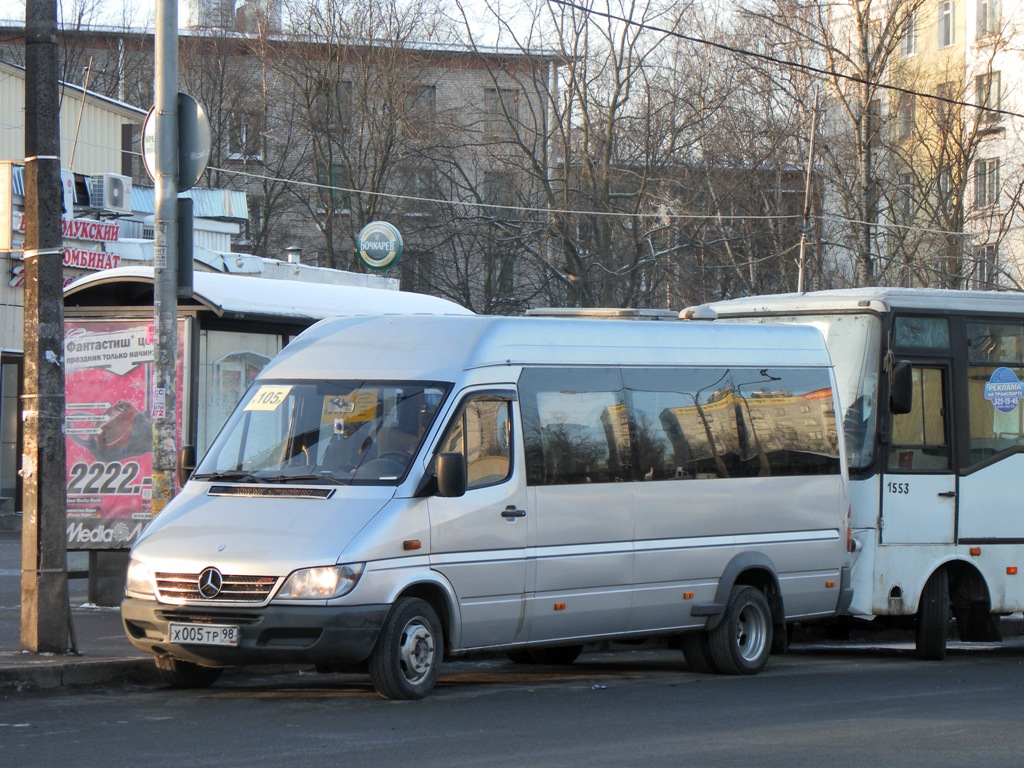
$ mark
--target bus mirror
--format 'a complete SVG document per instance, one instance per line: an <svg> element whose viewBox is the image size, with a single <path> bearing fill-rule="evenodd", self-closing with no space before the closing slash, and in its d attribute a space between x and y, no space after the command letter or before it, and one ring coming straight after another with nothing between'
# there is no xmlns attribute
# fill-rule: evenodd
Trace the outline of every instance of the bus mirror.
<svg viewBox="0 0 1024 768"><path fill-rule="evenodd" d="M890 380L890 411L897 415L910 413L912 409L913 397L913 367L909 361L903 360L895 363L892 369Z"/></svg>
<svg viewBox="0 0 1024 768"><path fill-rule="evenodd" d="M464 454L452 452L450 453L439 453L435 458L435 475L437 480L438 496L450 498L463 496L467 489L467 467Z"/></svg>
<svg viewBox="0 0 1024 768"><path fill-rule="evenodd" d="M177 477L179 486L184 486L192 474L196 467L196 450L194 445L187 445L180 448L178 456Z"/></svg>

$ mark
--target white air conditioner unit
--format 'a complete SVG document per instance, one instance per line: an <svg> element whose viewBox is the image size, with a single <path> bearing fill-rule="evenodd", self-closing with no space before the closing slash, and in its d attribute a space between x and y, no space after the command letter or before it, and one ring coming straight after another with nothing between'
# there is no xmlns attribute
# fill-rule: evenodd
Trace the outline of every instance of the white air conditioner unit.
<svg viewBox="0 0 1024 768"><path fill-rule="evenodd" d="M131 177L110 173L90 176L90 207L113 213L131 213Z"/></svg>

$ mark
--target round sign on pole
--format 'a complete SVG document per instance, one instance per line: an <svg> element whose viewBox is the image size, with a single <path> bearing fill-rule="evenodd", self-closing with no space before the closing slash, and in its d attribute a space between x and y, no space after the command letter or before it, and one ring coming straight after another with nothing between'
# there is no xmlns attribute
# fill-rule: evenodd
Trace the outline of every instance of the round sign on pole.
<svg viewBox="0 0 1024 768"><path fill-rule="evenodd" d="M357 239L357 251L360 261L369 268L377 270L384 270L392 268L399 263L403 252L404 245L402 237L397 228L387 222L379 221L369 223L360 230Z"/></svg>
<svg viewBox="0 0 1024 768"><path fill-rule="evenodd" d="M183 93L178 93L177 100L179 145L178 154L178 191L190 190L201 178L206 169L211 151L212 139L210 123L203 107L194 98ZM151 107L143 124L142 153L145 170L152 180L156 179L156 114L155 107Z"/></svg>

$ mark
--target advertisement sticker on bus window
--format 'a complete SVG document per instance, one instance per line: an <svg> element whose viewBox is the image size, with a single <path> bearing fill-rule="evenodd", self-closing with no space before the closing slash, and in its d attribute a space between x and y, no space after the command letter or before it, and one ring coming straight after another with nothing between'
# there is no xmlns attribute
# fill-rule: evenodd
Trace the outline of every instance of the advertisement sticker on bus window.
<svg viewBox="0 0 1024 768"><path fill-rule="evenodd" d="M1013 411L1024 396L1024 386L1013 371L1005 367L1001 367L994 370L984 388L984 397L991 402L996 409L1003 413L1008 413Z"/></svg>
<svg viewBox="0 0 1024 768"><path fill-rule="evenodd" d="M291 389L291 385L265 385L260 387L247 404L244 409L246 411L274 411L282 404L289 393Z"/></svg>

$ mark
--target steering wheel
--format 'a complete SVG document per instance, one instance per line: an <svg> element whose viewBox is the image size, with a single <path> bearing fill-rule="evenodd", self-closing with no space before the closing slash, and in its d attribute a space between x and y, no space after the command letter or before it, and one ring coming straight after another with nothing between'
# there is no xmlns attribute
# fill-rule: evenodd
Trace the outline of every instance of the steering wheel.
<svg viewBox="0 0 1024 768"><path fill-rule="evenodd" d="M409 460L409 455L400 451L387 451L379 454L376 458L382 460L387 460L400 463L404 466Z"/></svg>

